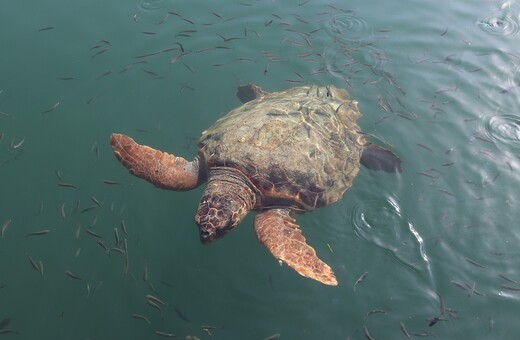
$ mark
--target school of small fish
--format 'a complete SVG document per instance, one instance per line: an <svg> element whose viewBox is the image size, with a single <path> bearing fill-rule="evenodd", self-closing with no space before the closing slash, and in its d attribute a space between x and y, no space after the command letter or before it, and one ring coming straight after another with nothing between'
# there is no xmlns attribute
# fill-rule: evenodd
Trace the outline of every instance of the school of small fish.
<svg viewBox="0 0 520 340"><path fill-rule="evenodd" d="M309 19L296 13L284 15L273 12L261 24L245 22L242 31L232 33L226 30L226 23L240 18L213 11L202 13L196 18L187 17L174 9L161 9L161 20L151 24L143 24L147 12L139 12L128 18L128 25L139 26L139 39L148 39L167 34L172 37L167 45L149 44L150 49L137 52L131 57L131 61L117 69L101 69L89 79L99 83L133 70L149 80L158 81L167 79L179 69L193 74L201 72L196 68L201 55L213 55L211 67L225 72L236 64L249 64L260 77L267 77L289 65L294 57L312 65L310 73L293 70L285 80L287 86L311 84L314 76L328 74L340 79L343 86L350 90L354 79L361 70L371 75L362 84L386 83L393 90L383 94L374 94L381 116L374 122L375 127L388 119L402 119L409 121L425 118L433 121L445 115L455 101L449 98L461 90L459 84L451 84L435 90L430 97L422 100L426 107L425 112L419 113L409 108L403 98L406 92L396 76L380 67L388 60L382 51L374 49L372 62L361 60L356 56L360 50L377 45L378 41L389 39L393 31L379 27L370 38L344 39L336 18L346 13L354 15L352 10L324 4L321 11ZM147 286L148 293L143 295L140 310L128 312L128 319L149 327L151 336L170 338L181 337L172 329L165 328L155 320L175 316L178 321L199 325L199 335L186 335L185 339L213 338L222 329L222 325L208 325L191 317L179 306L161 296L160 290L154 284L170 289L174 287L170 282L151 279L156 275L148 264L138 268L131 262L137 244L132 238L133 222L124 219L125 206L117 202L106 200L103 192L88 193L88 183L61 169L56 169L52 179L56 190L62 190L77 198L64 200L57 207L48 205L43 197L31 215L40 216L51 213L58 220L71 226L66 230L51 224L25 226L18 222L17 216L10 216L8 211L0 211L0 243L24 240L27 245L26 258L21 259L22 265L42 282L51 280L57 269L34 244L67 232L77 245L71 258L80 258L82 249L98 249L110 261L120 261L120 274ZM443 150L416 140L413 145L418 153L442 155L443 161L426 169L417 169L414 174L447 199L458 199L457 194L442 183L452 167L456 167L458 146ZM2 127L2 120L16 119L16 113L2 111L0 90L0 170L27 156L32 145L39 142L28 135L13 135ZM408 329L406 320L396 320L395 328L405 338L436 336L431 328L440 323L454 322L462 317L458 311L447 306L442 295L437 291L438 307L425 317L424 329ZM92 281L89 273L71 266L59 269L60 277L71 284L83 285L84 298L93 298L103 287L103 281ZM476 156L502 163L507 172L514 172L513 160L498 157L486 147L494 146L495 140L477 130L467 142L477 148ZM95 44L84 47L89 60L98 62L118 52L118 46L109 39L100 38ZM454 61L461 56L455 54L446 56L444 60L433 60L425 50L424 56L407 58L412 65L431 64L443 65L468 73L481 72L481 68L466 69ZM490 293L477 282L454 278L447 283L469 298L476 299ZM48 118L70 109L67 98L50 98L35 114ZM266 49L253 54L237 51L250 40L260 41L272 30L280 31L280 40L276 44L265 41ZM334 42L343 59L340 64L331 64L319 46L322 38L331 31L334 38ZM475 190L475 200L483 201L493 197L483 192L487 185L496 181L501 173L494 173L479 182L467 179L464 183ZM352 282L349 286L354 294L363 294L367 281L380 280L374 272L351 273ZM520 279L496 272L497 289L511 294L520 292ZM97 181L109 190L118 190L128 183L127 177L108 172L104 178ZM492 271L492 264L469 256L458 259L460 263L476 270ZM0 318L0 335L23 334L23 329L15 329L15 320ZM381 317L392 317L392 311L381 307L362 312L366 321ZM86 80L73 72L55 76L58 81L70 84ZM46 25L34 29L34 34L45 35L58 33L62 28L57 25ZM103 141L92 141L89 157L99 162ZM108 213L120 216L118 224L102 229L103 216ZM197 83L186 78L179 86L178 93L197 90ZM367 339L375 339L368 325L358 325L356 334ZM192 41L206 33L208 27L214 28L213 35L204 40L208 46L197 45ZM10 290L15 283L8 281L0 272L0 292ZM85 105L93 105L105 94L101 92L85 98ZM282 334L276 333L260 335L259 339L270 340L282 338ZM517 90L518 84L499 90L498 95L506 95ZM238 3L246 11L255 9L256 1ZM298 52L289 55L283 51L283 45L289 45ZM437 33L441 37L448 37L450 32L448 26ZM313 0L301 0L294 9L308 5ZM489 318L489 333L493 331L494 320ZM441 224L450 223L441 216ZM273 288L272 279L270 275L268 285ZM331 245L327 243L330 253L334 255ZM520 59L515 53L511 58ZM464 122L474 122L471 118Z"/></svg>

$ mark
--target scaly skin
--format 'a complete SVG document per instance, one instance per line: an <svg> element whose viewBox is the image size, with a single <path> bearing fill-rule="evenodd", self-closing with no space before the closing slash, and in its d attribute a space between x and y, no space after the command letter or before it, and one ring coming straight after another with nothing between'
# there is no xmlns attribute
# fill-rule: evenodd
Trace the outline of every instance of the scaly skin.
<svg viewBox="0 0 520 340"><path fill-rule="evenodd" d="M334 286L338 284L334 274L330 267L318 258L314 249L306 243L306 240L294 219L290 215L290 211L287 207L286 209L270 209L258 214L255 219L255 231L260 242L264 244L268 249L277 259L281 260L295 270L301 275L318 281L325 284Z"/></svg>
<svg viewBox="0 0 520 340"><path fill-rule="evenodd" d="M119 134L111 134L110 141L114 152L119 161L129 170L131 174L144 179L159 187L172 190L181 191L191 190L196 187L204 181L204 171L200 170L198 157L191 162L186 161L183 157L174 157L176 156L156 150L147 146L137 144L133 139L125 135Z"/></svg>

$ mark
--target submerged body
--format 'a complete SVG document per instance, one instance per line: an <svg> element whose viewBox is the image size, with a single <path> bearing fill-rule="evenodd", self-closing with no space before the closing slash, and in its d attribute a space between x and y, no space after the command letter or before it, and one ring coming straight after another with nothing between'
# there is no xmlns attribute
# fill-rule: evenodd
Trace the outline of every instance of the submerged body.
<svg viewBox="0 0 520 340"><path fill-rule="evenodd" d="M201 242L208 243L236 227L250 210L260 210L255 219L255 231L260 242L264 244L276 258L285 262L302 275L330 285L336 285L337 281L331 268L318 258L313 248L308 245L293 217L297 213L311 210L336 202L351 185L360 168L360 162L375 170L382 169L389 172L400 172L400 161L393 153L365 142L357 124L360 114L356 102L350 99L347 91L330 86L322 87L311 86L297 87L275 93L266 93L257 86L250 84L239 88L237 95L245 104L228 113L202 134L198 144L199 154L192 162L136 143L129 137L115 134L111 135L111 143L118 159L135 175L143 178L160 187L175 190L189 190L207 181L207 185L199 205L195 220L199 227Z"/></svg>

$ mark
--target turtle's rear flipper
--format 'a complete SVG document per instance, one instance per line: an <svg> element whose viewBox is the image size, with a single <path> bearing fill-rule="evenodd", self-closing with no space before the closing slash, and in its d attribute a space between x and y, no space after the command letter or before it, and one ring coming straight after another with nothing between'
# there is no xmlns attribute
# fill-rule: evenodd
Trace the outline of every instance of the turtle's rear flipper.
<svg viewBox="0 0 520 340"><path fill-rule="evenodd" d="M115 155L122 164L129 169L130 173L136 176L144 179L159 187L167 189L181 191L193 189L204 181L203 172L200 171L198 158L191 162L186 161L183 157L176 157L165 152L158 151L147 146L137 144L133 139L125 135L119 134L111 134L110 141Z"/></svg>
<svg viewBox="0 0 520 340"><path fill-rule="evenodd" d="M401 165L401 159L392 152L382 147L378 146L374 144L368 143L363 148L360 162L369 169L378 171L382 170L386 172L402 172Z"/></svg>
<svg viewBox="0 0 520 340"><path fill-rule="evenodd" d="M337 285L337 281L333 272L330 267L318 258L314 249L306 243L306 241L294 219L290 217L288 209L271 209L257 214L255 221L255 231L260 242L262 242L276 258L286 263L292 268L297 271L300 275L311 278L328 285Z"/></svg>
<svg viewBox="0 0 520 340"><path fill-rule="evenodd" d="M251 84L246 85L242 85L238 87L236 95L242 103L244 103L263 97L266 93L259 86L249 83Z"/></svg>

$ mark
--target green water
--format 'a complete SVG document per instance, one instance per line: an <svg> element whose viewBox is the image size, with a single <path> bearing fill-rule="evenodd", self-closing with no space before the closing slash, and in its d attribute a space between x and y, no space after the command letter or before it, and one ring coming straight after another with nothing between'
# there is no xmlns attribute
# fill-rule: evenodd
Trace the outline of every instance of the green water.
<svg viewBox="0 0 520 340"><path fill-rule="evenodd" d="M0 4L0 204L0 226L7 225L0 243L0 337L26 339L159 339L158 331L208 339L263 339L279 333L281 339L365 339L364 329L375 339L404 339L401 323L413 338L423 334L438 339L514 339L519 337L520 287L520 270L518 194L520 185L519 24L519 1L316 1L155 1L13 1ZM189 159L196 155L196 142L201 132L239 103L234 94L237 86L253 81L269 92L300 84L331 84L346 88L359 103L362 129L386 142L403 160L404 172L398 176L362 170L343 199L336 204L301 216L298 220L309 243L335 271L340 285L332 288L301 277L285 265L281 267L254 236L251 213L236 231L208 247L200 244L193 217L203 188L181 193L161 190L128 174L113 156L107 139L112 132L128 133L138 141ZM121 249L127 239L127 271L125 255L112 251L108 257L97 241L111 248L115 246L114 227L118 230ZM146 303L148 293L167 303L160 312ZM441 315L439 293L445 304L444 320L430 326L428 319ZM132 314L144 315L151 322L133 318ZM65 271L80 276L81 281L65 275ZM26 236L47 229L47 235ZM353 287L364 272L365 279Z"/></svg>

